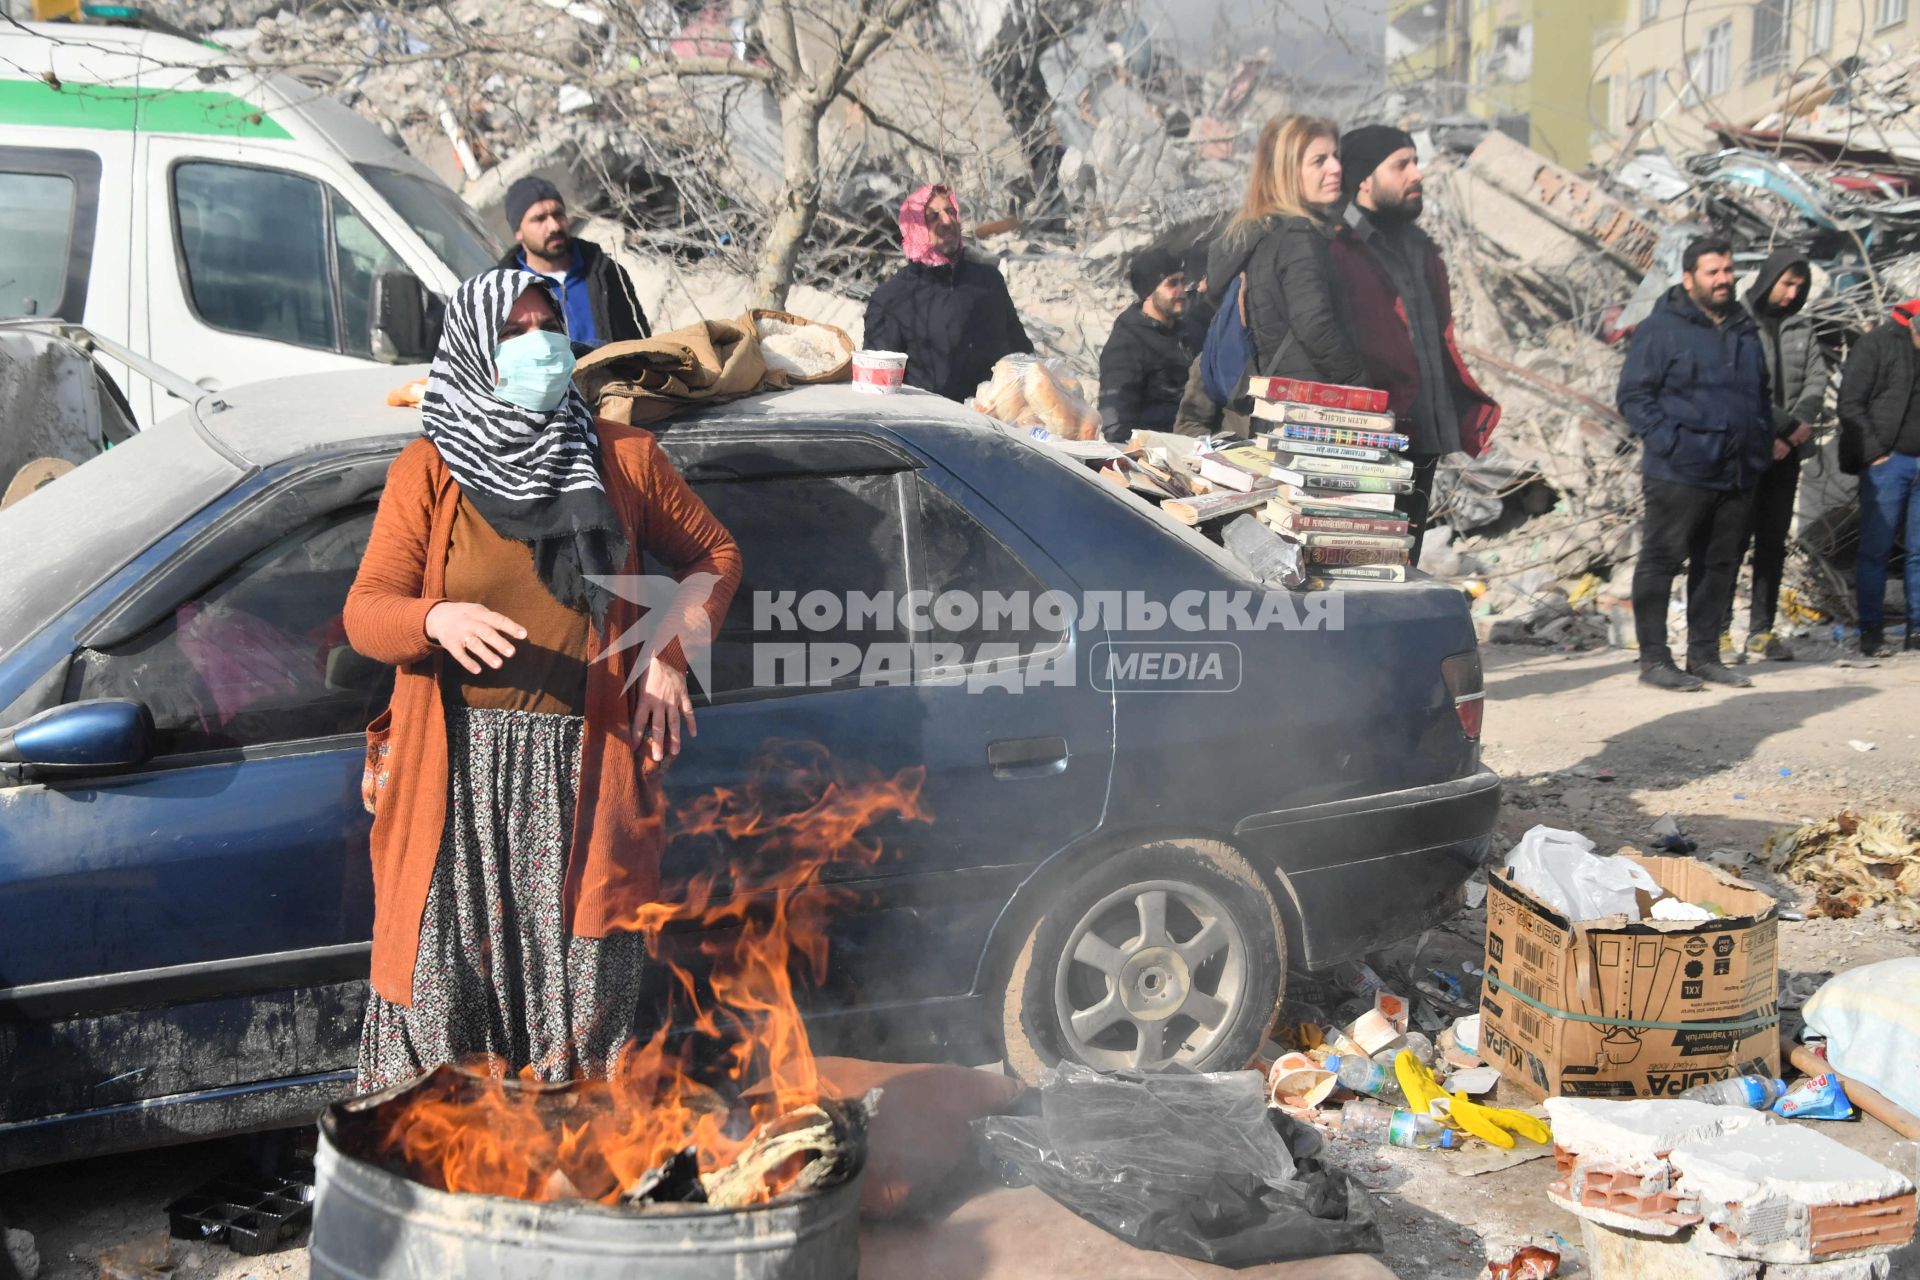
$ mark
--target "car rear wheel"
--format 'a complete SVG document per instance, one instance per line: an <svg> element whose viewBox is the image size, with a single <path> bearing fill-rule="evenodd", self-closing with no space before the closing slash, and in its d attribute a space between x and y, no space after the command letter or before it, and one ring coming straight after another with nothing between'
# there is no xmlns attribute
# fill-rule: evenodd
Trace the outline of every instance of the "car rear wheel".
<svg viewBox="0 0 1920 1280"><path fill-rule="evenodd" d="M1049 900L1016 955L1002 993L1000 1022L1009 1071L1030 1083L1057 1061L1072 1060L1100 1071L1238 1070L1254 1055L1273 1020L1285 990L1286 945L1277 905L1251 868L1232 849L1210 842L1168 840L1096 862Z"/></svg>

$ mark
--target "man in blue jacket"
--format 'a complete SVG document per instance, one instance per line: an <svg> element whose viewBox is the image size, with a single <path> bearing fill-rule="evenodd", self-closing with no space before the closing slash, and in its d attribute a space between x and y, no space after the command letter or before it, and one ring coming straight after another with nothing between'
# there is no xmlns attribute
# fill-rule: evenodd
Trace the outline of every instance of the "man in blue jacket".
<svg viewBox="0 0 1920 1280"><path fill-rule="evenodd" d="M1693 240L1684 250L1682 283L1669 291L1635 332L1619 382L1616 405L1641 441L1644 507L1641 547L1632 585L1642 682L1674 691L1698 690L1706 681L1744 688L1752 681L1720 662L1718 642L1749 528L1756 485L1772 463L1775 434L1765 355L1756 322L1735 298L1731 244L1717 235ZM1687 568L1687 670L1676 667L1668 644L1667 619L1672 577Z"/></svg>

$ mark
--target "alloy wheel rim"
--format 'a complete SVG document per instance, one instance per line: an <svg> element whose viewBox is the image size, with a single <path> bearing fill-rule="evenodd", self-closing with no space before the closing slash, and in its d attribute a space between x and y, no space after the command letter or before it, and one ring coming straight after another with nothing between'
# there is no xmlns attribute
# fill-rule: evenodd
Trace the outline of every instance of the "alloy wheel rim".
<svg viewBox="0 0 1920 1280"><path fill-rule="evenodd" d="M1098 1071L1152 1070L1201 1062L1233 1026L1247 996L1248 945L1222 901L1201 887L1179 881L1157 880L1130 885L1104 896L1070 930L1055 967L1054 1012L1068 1055Z"/></svg>

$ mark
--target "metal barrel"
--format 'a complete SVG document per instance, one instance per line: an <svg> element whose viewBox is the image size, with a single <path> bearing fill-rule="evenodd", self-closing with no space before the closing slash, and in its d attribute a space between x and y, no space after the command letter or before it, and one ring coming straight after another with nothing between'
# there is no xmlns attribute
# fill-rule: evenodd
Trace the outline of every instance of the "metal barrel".
<svg viewBox="0 0 1920 1280"><path fill-rule="evenodd" d="M665 1205L629 1210L582 1202L541 1204L494 1196L447 1193L429 1188L341 1151L323 1125L316 1158L316 1194L310 1253L312 1280L624 1280L635 1275L660 1280L851 1280L858 1272L859 1175L836 1187L746 1209L719 1209L698 1205Z"/></svg>

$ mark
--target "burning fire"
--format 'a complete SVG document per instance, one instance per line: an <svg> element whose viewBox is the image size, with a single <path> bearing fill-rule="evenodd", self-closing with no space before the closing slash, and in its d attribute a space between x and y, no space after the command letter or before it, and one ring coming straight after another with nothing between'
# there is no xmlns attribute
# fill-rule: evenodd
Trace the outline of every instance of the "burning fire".
<svg viewBox="0 0 1920 1280"><path fill-rule="evenodd" d="M681 891L640 911L632 926L646 936L650 961L668 968L668 1000L660 1028L647 1041L628 1044L611 1079L544 1088L530 1067L510 1087L497 1063L466 1064L486 1078L460 1078L460 1088L423 1089L389 1126L380 1155L399 1160L414 1179L449 1190L537 1201L584 1199L616 1203L647 1175L692 1148L703 1178L732 1164L777 1121L822 1101L823 1093L794 992L793 962L802 961L815 985L826 976L828 914L851 893L819 883L828 866L873 866L887 853L871 830L883 820L930 822L919 798L926 772L917 766L888 777L840 765L817 743L770 742L764 746L743 789L719 788L669 818L668 848L699 841L711 855ZM800 1164L790 1161L769 1171L747 1203L762 1203L791 1186ZM704 979L672 956L690 932L707 963Z"/></svg>

